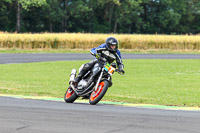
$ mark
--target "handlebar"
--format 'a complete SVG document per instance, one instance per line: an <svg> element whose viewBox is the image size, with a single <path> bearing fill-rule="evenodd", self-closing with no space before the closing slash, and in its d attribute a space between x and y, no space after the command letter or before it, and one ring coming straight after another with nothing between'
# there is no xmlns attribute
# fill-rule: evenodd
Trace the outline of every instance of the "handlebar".
<svg viewBox="0 0 200 133"><path fill-rule="evenodd" d="M101 55L96 55L96 58L105 66L107 63L107 59L103 57L99 56ZM117 69L114 70L119 73L119 74L124 76L125 74L122 72L121 72Z"/></svg>

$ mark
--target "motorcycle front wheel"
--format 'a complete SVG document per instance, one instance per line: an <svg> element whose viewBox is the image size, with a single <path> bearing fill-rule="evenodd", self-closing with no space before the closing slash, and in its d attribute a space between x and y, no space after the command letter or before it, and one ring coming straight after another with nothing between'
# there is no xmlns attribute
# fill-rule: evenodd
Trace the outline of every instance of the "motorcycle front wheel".
<svg viewBox="0 0 200 133"><path fill-rule="evenodd" d="M78 97L71 87L69 87L66 92L64 98L64 99L66 103L73 103Z"/></svg>
<svg viewBox="0 0 200 133"><path fill-rule="evenodd" d="M97 104L103 97L105 94L109 86L109 82L105 80L101 82L100 82L96 91L93 91L90 96L89 101L90 104L93 105Z"/></svg>

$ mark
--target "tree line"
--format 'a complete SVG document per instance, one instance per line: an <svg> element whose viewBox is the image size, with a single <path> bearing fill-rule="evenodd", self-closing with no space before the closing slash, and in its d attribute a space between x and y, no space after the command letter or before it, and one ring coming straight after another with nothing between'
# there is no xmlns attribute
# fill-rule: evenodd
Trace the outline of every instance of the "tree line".
<svg viewBox="0 0 200 133"><path fill-rule="evenodd" d="M0 31L15 32L30 32L34 33L39 32L74 32L97 33L125 33L160 34L198 34L200 31L200 0L0 0Z"/></svg>

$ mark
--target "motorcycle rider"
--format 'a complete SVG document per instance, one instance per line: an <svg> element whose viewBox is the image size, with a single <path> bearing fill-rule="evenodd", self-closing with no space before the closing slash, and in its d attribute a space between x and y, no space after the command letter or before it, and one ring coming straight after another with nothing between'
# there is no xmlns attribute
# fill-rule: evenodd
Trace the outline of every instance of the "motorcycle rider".
<svg viewBox="0 0 200 133"><path fill-rule="evenodd" d="M92 75L89 79L87 83L87 87L91 84L95 77L101 70L100 68L101 68L100 64L98 63L99 61L104 62L112 63L115 59L117 64L119 72L124 73L125 73L123 69L124 67L121 57L120 51L118 49L118 45L119 43L117 39L113 37L108 37L104 43L99 46L90 50L91 54L97 58L88 63L84 64L83 68L81 70L78 75L75 79L74 83L77 85L77 84L88 71L92 69ZM95 68L97 69L94 69Z"/></svg>

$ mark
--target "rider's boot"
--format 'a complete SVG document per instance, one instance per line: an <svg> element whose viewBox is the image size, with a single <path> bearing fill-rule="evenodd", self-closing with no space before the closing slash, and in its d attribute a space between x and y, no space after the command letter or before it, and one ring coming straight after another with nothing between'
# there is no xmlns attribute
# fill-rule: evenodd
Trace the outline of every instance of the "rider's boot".
<svg viewBox="0 0 200 133"><path fill-rule="evenodd" d="M85 71L82 70L75 79L74 82L75 84L79 84L78 83L82 78L85 74Z"/></svg>
<svg viewBox="0 0 200 133"><path fill-rule="evenodd" d="M75 79L74 83L77 84L78 84L78 83L87 72L89 70L93 67L92 66L94 63L92 62L93 64L88 63L86 65L85 63L82 69L78 75Z"/></svg>

